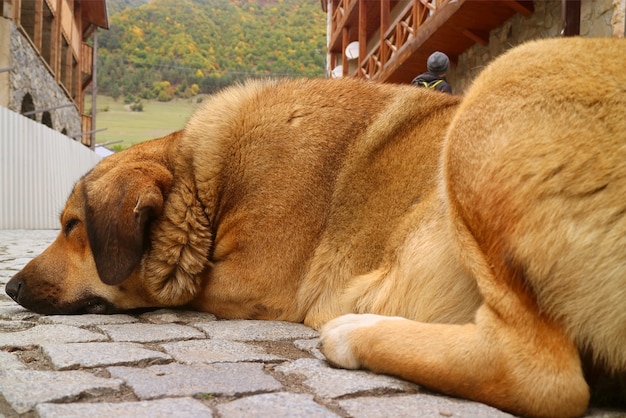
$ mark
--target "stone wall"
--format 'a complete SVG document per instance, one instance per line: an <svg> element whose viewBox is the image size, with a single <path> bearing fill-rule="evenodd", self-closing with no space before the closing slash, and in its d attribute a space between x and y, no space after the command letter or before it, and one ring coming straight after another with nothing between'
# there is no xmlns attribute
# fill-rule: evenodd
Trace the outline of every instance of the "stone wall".
<svg viewBox="0 0 626 418"><path fill-rule="evenodd" d="M626 0L613 0L613 15L611 19L611 23L613 28L613 36L618 37L622 37L626 36L626 19L625 15L626 5Z"/></svg>
<svg viewBox="0 0 626 418"><path fill-rule="evenodd" d="M13 68L9 73L9 93L8 108L20 114L23 97L28 93L32 96L35 109L42 109L72 103L63 89L57 82L30 43L18 30L14 24L10 21L10 61ZM53 129L68 135L80 134L82 129L81 116L75 106L50 111ZM38 113L33 116L39 123L42 119L42 113Z"/></svg>
<svg viewBox="0 0 626 418"><path fill-rule="evenodd" d="M0 14L0 69L9 68L11 64L9 48L11 29L9 20L4 18ZM0 72L0 106L7 107L9 98L9 71L4 72Z"/></svg>
<svg viewBox="0 0 626 418"><path fill-rule="evenodd" d="M448 72L447 78L453 88L454 94L462 94L469 86L471 82L486 65L494 58L511 48L528 40L560 36L562 28L562 2L557 0L547 1L542 0L534 2L535 11L529 18L518 14L508 20L498 28L491 31L488 45L484 46L476 44L461 55L456 66ZM624 0L581 0L581 21L580 30L581 36L590 37L624 36Z"/></svg>

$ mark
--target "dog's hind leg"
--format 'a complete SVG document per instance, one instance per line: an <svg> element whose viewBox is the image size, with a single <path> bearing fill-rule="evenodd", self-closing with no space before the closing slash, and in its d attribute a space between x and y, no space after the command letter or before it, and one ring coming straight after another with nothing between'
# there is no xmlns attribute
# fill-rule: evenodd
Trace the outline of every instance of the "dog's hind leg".
<svg viewBox="0 0 626 418"><path fill-rule="evenodd" d="M485 301L477 313L474 323L464 325L428 324L395 317L372 315L346 315L329 322L321 330L322 350L332 364L348 368L365 368L381 373L396 375L403 378L446 393L482 402L523 416L579 416L585 411L589 398L589 391L582 372L580 359L575 345L562 329L561 325L540 314L531 293L523 288L523 272L512 263L487 258L463 223L454 224L459 246L463 250L458 257L477 281Z"/></svg>
<svg viewBox="0 0 626 418"><path fill-rule="evenodd" d="M588 388L583 378L576 348L558 330L546 323L536 323L536 334L521 335L487 306L483 306L479 311L476 324L459 325L425 324L401 318L372 315L345 315L330 322L322 328L322 350L332 364L347 368L366 368L379 373L391 374L442 392L485 403L523 416L580 416L585 410L589 399Z"/></svg>
<svg viewBox="0 0 626 418"><path fill-rule="evenodd" d="M575 346L556 326L531 313L513 317L502 315L485 303L478 311L475 324L460 325L428 324L400 318L367 314L342 316L326 324L321 330L322 350L332 364L351 369L366 368L379 373L395 375L439 391L488 404L523 416L579 416L586 410L589 397L588 388L583 378L579 357Z"/></svg>

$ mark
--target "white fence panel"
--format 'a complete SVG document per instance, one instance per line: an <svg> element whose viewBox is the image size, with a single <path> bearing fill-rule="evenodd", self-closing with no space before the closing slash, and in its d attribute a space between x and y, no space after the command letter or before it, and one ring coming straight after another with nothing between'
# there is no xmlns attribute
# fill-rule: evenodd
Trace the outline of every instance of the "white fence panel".
<svg viewBox="0 0 626 418"><path fill-rule="evenodd" d="M60 227L59 216L75 182L102 159L97 154L83 145L54 130L3 107L0 107L0 229L56 229Z"/></svg>

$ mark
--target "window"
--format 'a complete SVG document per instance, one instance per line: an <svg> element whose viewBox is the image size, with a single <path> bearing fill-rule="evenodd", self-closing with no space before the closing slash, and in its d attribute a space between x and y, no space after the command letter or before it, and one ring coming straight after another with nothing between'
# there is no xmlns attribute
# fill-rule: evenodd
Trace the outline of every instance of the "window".
<svg viewBox="0 0 626 418"><path fill-rule="evenodd" d="M42 39L41 52L42 56L51 68L53 67L51 60L52 49L52 45L54 37L53 28L54 16L52 12L46 2L44 2L43 7L43 14Z"/></svg>
<svg viewBox="0 0 626 418"><path fill-rule="evenodd" d="M23 115L28 112L36 110L35 109L35 108L32 96L28 93L26 93L22 100L21 109L20 113ZM35 118L35 114L25 116L33 120L37 120Z"/></svg>
<svg viewBox="0 0 626 418"><path fill-rule="evenodd" d="M35 14L36 0L21 0L20 19L20 24L23 29L33 42L35 41Z"/></svg>
<svg viewBox="0 0 626 418"><path fill-rule="evenodd" d="M50 127L48 128L53 128L52 124L52 120L50 112L46 111L42 113L42 118L41 123L44 125Z"/></svg>

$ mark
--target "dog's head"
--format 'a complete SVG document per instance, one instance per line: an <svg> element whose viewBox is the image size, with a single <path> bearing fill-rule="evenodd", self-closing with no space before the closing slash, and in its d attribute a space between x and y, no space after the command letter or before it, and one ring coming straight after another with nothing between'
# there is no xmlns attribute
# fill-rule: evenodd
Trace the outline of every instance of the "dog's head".
<svg viewBox="0 0 626 418"><path fill-rule="evenodd" d="M140 271L140 263L151 245L149 239L151 225L163 212L164 203L171 187L173 177L165 158L165 149L178 137L177 133L161 139L144 143L105 159L76 183L60 217L61 230L57 238L45 251L30 262L6 284L6 292L19 304L33 311L44 314L83 313L109 313L136 308L158 306L151 292L147 290Z"/></svg>

